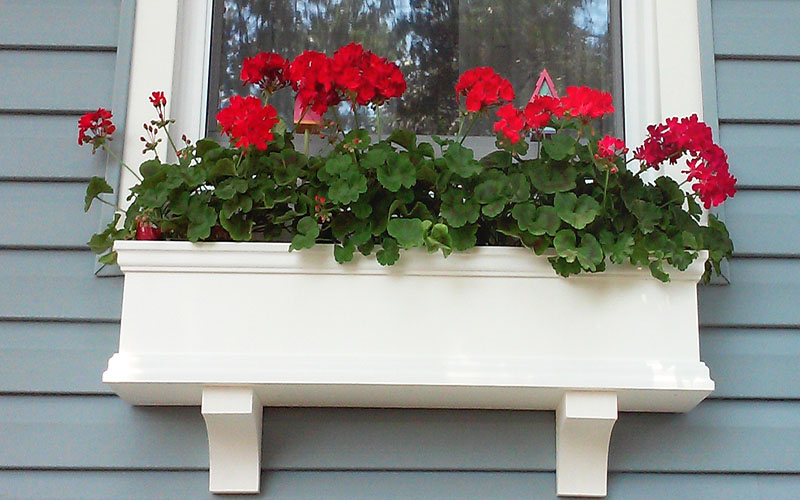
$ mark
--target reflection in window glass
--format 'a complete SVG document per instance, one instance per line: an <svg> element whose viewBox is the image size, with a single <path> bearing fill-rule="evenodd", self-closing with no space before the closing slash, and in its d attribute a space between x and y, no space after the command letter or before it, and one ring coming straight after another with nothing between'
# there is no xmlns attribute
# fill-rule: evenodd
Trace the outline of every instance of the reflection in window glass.
<svg viewBox="0 0 800 500"><path fill-rule="evenodd" d="M238 76L242 60L262 51L274 51L291 58L308 49L332 54L339 47L356 40L375 53L398 63L407 78L408 89L401 100L394 100L382 110L384 122L411 129L420 134L452 134L457 130L458 107L453 88L460 74L475 66L492 66L502 76L510 80L516 92L515 105L523 106L530 97L542 68L547 68L560 94L569 85L587 85L614 93L621 77L614 60L611 0L218 0L215 6L214 49L210 106L212 115L230 96L244 92ZM290 91L282 91L272 102L284 117L291 116ZM473 128L473 135L491 135L491 118ZM215 132L217 123L211 118L208 129ZM603 128L614 129L609 121ZM621 103L620 96L615 95L615 103Z"/></svg>

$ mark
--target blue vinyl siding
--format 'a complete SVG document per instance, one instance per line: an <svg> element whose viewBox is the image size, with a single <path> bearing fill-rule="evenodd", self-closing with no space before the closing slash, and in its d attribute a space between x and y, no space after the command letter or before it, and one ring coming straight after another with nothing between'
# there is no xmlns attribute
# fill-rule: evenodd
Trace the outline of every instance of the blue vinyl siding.
<svg viewBox="0 0 800 500"><path fill-rule="evenodd" d="M94 257L83 245L105 215L81 212L85 179L104 173L104 159L76 146L76 120L83 111L116 104L125 91L128 54L122 47L130 37L132 0L4 0L0 5L0 211L0 406L0 499L106 499L221 498L208 494L208 451L204 424L197 408L133 408L115 397L99 378L118 341L122 278L97 278ZM800 77L800 3L792 0L699 0L708 46L707 119L715 125L742 188L724 213L737 247L729 269L730 285L706 287L700 292L701 348L718 387L710 399L687 415L622 414L612 436L608 499L795 499L800 488L800 230L800 102L796 83ZM478 499L555 498L555 441L553 412L266 408L264 418L262 494L229 498L307 499ZM119 120L125 110L113 109Z"/></svg>

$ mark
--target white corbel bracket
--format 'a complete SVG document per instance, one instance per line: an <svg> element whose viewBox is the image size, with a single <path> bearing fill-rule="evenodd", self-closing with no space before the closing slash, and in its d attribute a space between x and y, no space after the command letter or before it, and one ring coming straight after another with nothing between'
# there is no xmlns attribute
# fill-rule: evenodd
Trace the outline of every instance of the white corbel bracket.
<svg viewBox="0 0 800 500"><path fill-rule="evenodd" d="M206 423L209 445L209 484L211 493L258 493L260 485L262 421L263 405L251 387L235 387L213 386L203 388L201 411Z"/></svg>
<svg viewBox="0 0 800 500"><path fill-rule="evenodd" d="M617 395L612 392L596 392L568 391L563 396L556 411L556 479L558 496L604 497L607 493L607 473L609 444L612 429L617 419Z"/></svg>

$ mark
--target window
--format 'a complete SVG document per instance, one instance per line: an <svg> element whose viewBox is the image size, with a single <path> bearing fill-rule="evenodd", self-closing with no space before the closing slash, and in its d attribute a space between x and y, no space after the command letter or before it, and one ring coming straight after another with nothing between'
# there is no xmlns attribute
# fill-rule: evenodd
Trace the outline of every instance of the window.
<svg viewBox="0 0 800 500"><path fill-rule="evenodd" d="M205 136L208 107L208 76L210 71L211 35L213 0L159 0L138 0L136 15L123 158L128 164L137 165L142 159L139 138L142 123L151 119L148 97L152 90L164 90L171 96L169 113L177 120L177 136L183 133L192 138ZM702 118L702 90L700 74L699 32L696 0L619 0L622 62L622 93L624 97L624 129L626 141L633 145L641 143L647 125L671 116L698 113ZM123 169L119 192L125 193L134 180ZM520 96L524 92L518 83L514 82ZM533 4L525 0L517 0L521 4Z"/></svg>
<svg viewBox="0 0 800 500"><path fill-rule="evenodd" d="M517 94L515 102L520 107L530 98L543 68L547 68L560 93L569 85L587 85L614 93L620 120L614 125L612 116L604 126L609 130L622 128L621 65L618 0L393 0L214 0L207 132L213 135L217 130L214 113L231 96L243 93L239 75L243 59L262 51L273 51L292 59L304 50L316 50L332 55L336 49L354 41L400 65L409 85L402 99L392 99L382 110L385 122L423 134L454 134L458 127L458 108L453 89L459 75L468 69L480 66L491 66L502 76L510 80ZM291 94L282 91L271 100L282 116L291 116ZM492 135L492 119L485 119L472 129L472 135ZM341 116L348 117L350 112L343 104ZM371 123L370 116L364 116L360 123Z"/></svg>

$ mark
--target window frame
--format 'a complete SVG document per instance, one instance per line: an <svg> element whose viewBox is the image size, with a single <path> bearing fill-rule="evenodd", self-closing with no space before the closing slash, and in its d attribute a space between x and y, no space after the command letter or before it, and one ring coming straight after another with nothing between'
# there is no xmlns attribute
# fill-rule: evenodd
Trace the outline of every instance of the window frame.
<svg viewBox="0 0 800 500"><path fill-rule="evenodd" d="M211 43L211 30L214 0L136 0L136 8L125 133L123 141L123 160L129 165L138 165L145 159L139 139L142 124L152 119L148 97L153 90L164 90L168 97L168 115L177 120L171 131L179 137L183 134L193 140L204 137L207 112ZM624 135L627 143L635 147L644 139L647 125L660 122L669 117L696 114L703 119L703 102L700 47L699 6L697 0L620 0L621 18L622 92L624 103ZM136 180L124 168L120 174L119 193L127 193ZM168 157L166 145L162 144L158 154L162 157ZM119 196L122 204L127 196Z"/></svg>

